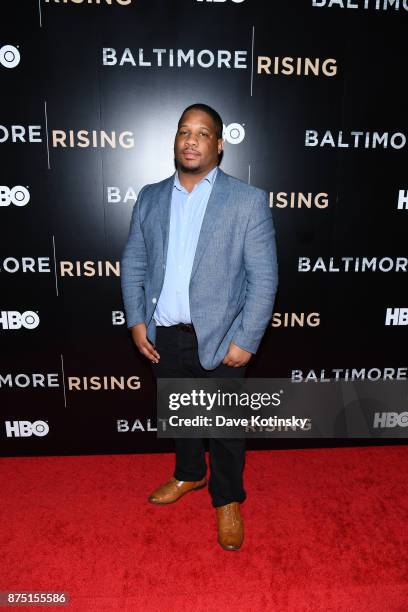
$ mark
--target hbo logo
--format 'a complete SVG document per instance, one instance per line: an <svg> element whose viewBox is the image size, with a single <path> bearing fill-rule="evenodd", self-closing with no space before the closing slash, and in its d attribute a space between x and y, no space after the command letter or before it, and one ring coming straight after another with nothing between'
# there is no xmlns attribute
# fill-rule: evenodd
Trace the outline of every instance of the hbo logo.
<svg viewBox="0 0 408 612"><path fill-rule="evenodd" d="M19 64L20 60L20 54L17 48L11 45L5 45L2 47L0 47L0 64L7 68L14 68Z"/></svg>
<svg viewBox="0 0 408 612"><path fill-rule="evenodd" d="M373 428L380 428L384 427L391 428L399 426L402 427L408 427L408 412L403 412L399 413L393 412L386 412L380 413L376 412L374 416Z"/></svg>
<svg viewBox="0 0 408 612"><path fill-rule="evenodd" d="M23 327L27 329L33 329L38 326L40 321L39 317L35 312L31 311L26 311L22 313L15 311L0 311L0 326L5 330L17 330Z"/></svg>
<svg viewBox="0 0 408 612"><path fill-rule="evenodd" d="M408 325L408 308L387 308L386 312L386 316L385 325L388 326L404 326Z"/></svg>
<svg viewBox="0 0 408 612"><path fill-rule="evenodd" d="M19 185L15 186L10 189L9 187L0 185L0 206L8 206L11 204L21 207L27 205L30 200L30 194L28 190L24 187Z"/></svg>
<svg viewBox="0 0 408 612"><path fill-rule="evenodd" d="M238 144L242 142L245 136L245 131L243 125L236 123L232 123L227 126L223 125L223 137L228 143L233 144Z"/></svg>
<svg viewBox="0 0 408 612"><path fill-rule="evenodd" d="M29 437L33 435L41 437L47 435L49 431L49 427L46 421L38 420L32 423L29 421L5 421L6 431L6 437Z"/></svg>

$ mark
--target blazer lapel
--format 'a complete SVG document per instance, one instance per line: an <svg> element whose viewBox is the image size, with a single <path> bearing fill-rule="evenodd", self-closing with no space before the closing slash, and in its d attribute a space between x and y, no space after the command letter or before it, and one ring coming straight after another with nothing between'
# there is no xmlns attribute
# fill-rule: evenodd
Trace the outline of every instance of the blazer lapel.
<svg viewBox="0 0 408 612"><path fill-rule="evenodd" d="M192 268L190 279L192 279L196 271L200 261L209 242L213 231L214 224L220 219L222 208L228 199L227 178L224 172L218 167L217 175L206 208L201 227Z"/></svg>
<svg viewBox="0 0 408 612"><path fill-rule="evenodd" d="M166 261L168 245L170 221L171 203L172 193L174 182L174 175L173 175L167 179L167 180L160 192L158 208L163 241L163 262Z"/></svg>

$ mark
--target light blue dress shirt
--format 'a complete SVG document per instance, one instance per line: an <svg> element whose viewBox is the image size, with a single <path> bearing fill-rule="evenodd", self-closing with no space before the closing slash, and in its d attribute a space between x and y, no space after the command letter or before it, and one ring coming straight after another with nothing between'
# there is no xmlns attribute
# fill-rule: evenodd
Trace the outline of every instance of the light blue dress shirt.
<svg viewBox="0 0 408 612"><path fill-rule="evenodd" d="M168 250L163 287L154 314L154 318L157 325L168 326L180 323L191 323L189 296L189 283L197 244L204 215L217 173L218 166L216 166L198 183L194 187L190 193L179 183L178 172L175 176L171 204Z"/></svg>

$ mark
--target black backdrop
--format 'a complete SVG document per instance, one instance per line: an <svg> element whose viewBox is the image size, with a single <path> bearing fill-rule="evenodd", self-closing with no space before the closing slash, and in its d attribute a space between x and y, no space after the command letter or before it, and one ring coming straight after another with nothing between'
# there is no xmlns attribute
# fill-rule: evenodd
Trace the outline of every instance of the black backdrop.
<svg viewBox="0 0 408 612"><path fill-rule="evenodd" d="M47 1L3 0L1 10L0 50L1 116L0 238L1 448L2 455L161 451L171 449L169 441L156 439L154 385L148 365L137 354L124 323L118 264L137 193L144 184L159 181L174 172L172 149L176 123L183 108L194 101L206 102L217 109L224 120L226 143L222 169L268 191L277 232L280 283L272 322L248 373L252 377L314 377L353 376L353 368L365 379L407 378L406 342L408 205L405 74L408 2L295 0L288 2L176 0ZM364 257L377 267L360 271ZM344 257L352 258L346 271ZM262 444L277 447L273 440Z"/></svg>

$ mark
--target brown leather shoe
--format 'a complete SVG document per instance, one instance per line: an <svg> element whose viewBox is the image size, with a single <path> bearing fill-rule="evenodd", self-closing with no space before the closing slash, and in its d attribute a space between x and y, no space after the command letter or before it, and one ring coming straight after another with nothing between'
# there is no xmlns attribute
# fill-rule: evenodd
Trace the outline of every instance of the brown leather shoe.
<svg viewBox="0 0 408 612"><path fill-rule="evenodd" d="M218 541L222 548L226 550L238 550L241 546L244 534L243 523L240 511L240 506L239 502L232 502L224 506L216 507L216 511L218 532Z"/></svg>
<svg viewBox="0 0 408 612"><path fill-rule="evenodd" d="M176 501L187 492L205 487L207 483L206 477L199 481L180 481L173 477L168 481L160 486L149 496L148 501L155 504L168 504Z"/></svg>

